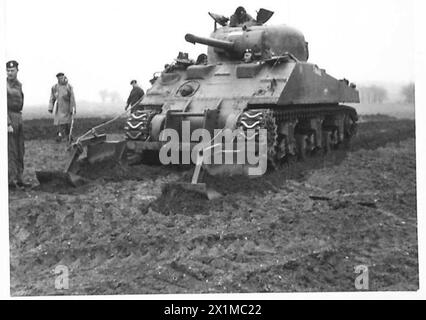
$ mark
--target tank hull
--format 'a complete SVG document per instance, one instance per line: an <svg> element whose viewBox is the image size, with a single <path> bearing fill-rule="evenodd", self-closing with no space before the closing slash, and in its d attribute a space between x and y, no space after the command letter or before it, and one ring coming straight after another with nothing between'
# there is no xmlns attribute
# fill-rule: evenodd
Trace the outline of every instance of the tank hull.
<svg viewBox="0 0 426 320"><path fill-rule="evenodd" d="M237 119L244 110L251 109L272 109L276 111L297 110L317 108L320 115L323 106L338 106L342 103L359 103L359 96L358 91L343 80L337 80L315 65L307 62L294 61L291 57L283 57L279 59L258 63L245 63L216 65L190 66L186 70L173 72L172 76L168 73L163 73L141 102L140 109L151 111L155 109L154 121L150 121L149 134L151 140L139 139L130 139L129 147L136 150L145 149L160 149L162 144L159 140L161 130L168 128L180 132L182 120L189 120L191 132L202 127L209 130L225 128L234 129L237 125ZM185 84L191 86L195 91L188 97L183 97L180 93Z"/></svg>

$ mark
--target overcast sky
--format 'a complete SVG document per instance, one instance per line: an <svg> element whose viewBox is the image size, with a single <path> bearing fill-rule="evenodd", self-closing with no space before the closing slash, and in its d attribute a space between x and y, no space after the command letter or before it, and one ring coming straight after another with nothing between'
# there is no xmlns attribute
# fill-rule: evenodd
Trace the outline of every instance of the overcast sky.
<svg viewBox="0 0 426 320"><path fill-rule="evenodd" d="M145 90L149 87L149 80L154 72L162 70L165 63L173 61L179 51L189 52L194 60L198 54L206 51L206 47L185 42L184 35L189 32L202 36L208 36L213 28L213 20L207 15L208 11L230 16L241 3L253 17L261 6L275 12L268 24L288 24L301 30L309 43L310 53L309 61L316 64L337 78L346 78L357 83L374 81L403 82L414 80L414 22L412 0L320 0L206 1L199 1L81 0L1 0L5 18L6 59L17 59L20 64L19 77L24 86L26 97L26 105L48 103L50 88L56 81L55 74L60 71L65 72L74 87L77 99L99 100L99 91L104 88L117 91L125 99L131 89L129 83L131 79L137 79Z"/></svg>

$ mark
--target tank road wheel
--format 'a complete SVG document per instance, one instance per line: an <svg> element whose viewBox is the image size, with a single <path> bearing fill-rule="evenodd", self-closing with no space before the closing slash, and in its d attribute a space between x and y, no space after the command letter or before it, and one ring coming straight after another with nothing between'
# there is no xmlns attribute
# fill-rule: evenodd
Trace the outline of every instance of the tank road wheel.
<svg viewBox="0 0 426 320"><path fill-rule="evenodd" d="M293 119L287 119L278 123L278 137L276 151L276 156L277 162L281 165L291 166L291 164L297 161L297 148L294 130L297 124L297 120Z"/></svg>
<svg viewBox="0 0 426 320"><path fill-rule="evenodd" d="M333 128L332 128L330 132L330 145L332 150L337 150L339 149L339 145L340 143L338 137L339 136L337 127Z"/></svg>
<svg viewBox="0 0 426 320"><path fill-rule="evenodd" d="M318 150L318 149L315 142L316 140L316 135L314 131L312 130L311 130L306 139L306 147L307 153L311 156L313 156Z"/></svg>
<svg viewBox="0 0 426 320"><path fill-rule="evenodd" d="M288 138L287 136L280 133L278 135L276 151L276 158L279 163L283 163L287 157L287 156L291 154L289 151L289 143Z"/></svg>
<svg viewBox="0 0 426 320"><path fill-rule="evenodd" d="M323 131L322 135L323 137L323 148L324 154L328 154L331 150L332 149L331 140L331 132L329 131Z"/></svg>
<svg viewBox="0 0 426 320"><path fill-rule="evenodd" d="M298 156L300 160L304 160L307 155L315 155L322 147L322 119L318 116L314 117L310 117L300 118L295 128L295 133L297 137L296 141L297 141Z"/></svg>
<svg viewBox="0 0 426 320"><path fill-rule="evenodd" d="M350 148L351 138L356 135L357 131L357 126L356 119L350 114L345 114L344 121L344 132L343 147L344 149L348 149Z"/></svg>
<svg viewBox="0 0 426 320"><path fill-rule="evenodd" d="M307 146L306 139L307 141L307 136L303 134L296 134L295 137L296 138L297 152L298 159L303 162L306 158L307 152Z"/></svg>

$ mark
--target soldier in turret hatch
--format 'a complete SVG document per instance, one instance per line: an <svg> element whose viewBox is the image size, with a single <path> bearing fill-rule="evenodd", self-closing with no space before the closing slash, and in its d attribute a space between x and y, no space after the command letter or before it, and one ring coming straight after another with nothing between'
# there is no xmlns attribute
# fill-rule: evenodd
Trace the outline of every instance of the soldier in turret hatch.
<svg viewBox="0 0 426 320"><path fill-rule="evenodd" d="M179 53L176 59L174 59L175 61L170 64L166 64L164 67L164 72L167 73L172 72L175 70L184 70L189 66L194 64L195 62L191 59L189 59L188 53L180 52Z"/></svg>
<svg viewBox="0 0 426 320"><path fill-rule="evenodd" d="M253 54L251 49L246 49L243 57L243 61L246 63L250 63L253 62Z"/></svg>
<svg viewBox="0 0 426 320"><path fill-rule="evenodd" d="M247 22L251 22L256 23L256 20L247 13L244 7L240 6L236 9L236 10L234 14L230 17L230 22L229 26L231 27L235 27L240 26Z"/></svg>
<svg viewBox="0 0 426 320"><path fill-rule="evenodd" d="M208 58L206 54L203 53L198 56L195 64L198 65L206 65L208 62Z"/></svg>

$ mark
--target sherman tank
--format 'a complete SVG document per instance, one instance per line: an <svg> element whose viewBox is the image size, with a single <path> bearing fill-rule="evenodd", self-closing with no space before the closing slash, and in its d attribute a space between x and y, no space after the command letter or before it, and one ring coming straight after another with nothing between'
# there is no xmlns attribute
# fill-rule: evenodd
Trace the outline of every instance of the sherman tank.
<svg viewBox="0 0 426 320"><path fill-rule="evenodd" d="M190 43L207 46L207 55L200 55L197 61L189 60L187 54L180 53L176 60L151 80L152 86L138 105L133 110L126 125L127 148L131 153L141 155L156 154L164 144L161 135L164 129L174 129L181 135L183 122L190 122L190 133L199 128L207 129L214 136L214 129L239 129L245 132L249 130L266 129L268 165L274 167L293 157L304 158L311 153L321 150L325 152L347 144L356 131L357 114L355 109L342 103L359 103L359 95L355 85L345 79L337 80L316 64L308 62L308 44L301 32L287 25L264 25L274 13L260 8L256 18L239 23L228 23L229 19L220 15L209 13L214 20L214 30L208 38L186 33L185 40ZM180 150L193 147L196 142L186 141L181 137Z"/></svg>
<svg viewBox="0 0 426 320"><path fill-rule="evenodd" d="M186 42L207 47L207 54L202 54L194 61L181 51L173 63L166 65L163 71L155 74L151 81L152 86L141 100L131 107L131 113L125 125L126 141L107 141L106 135L97 135L95 127L73 142L71 160L64 172L36 172L40 183L64 176L68 183L76 186L81 179L78 175L81 161L92 164L108 158L121 159L126 154L129 162L149 159L167 164L161 156L178 151L177 164L196 163L192 184L197 186L200 169L205 168L212 174L223 172L249 174L253 164L244 160L223 163L222 159L232 154L231 161L238 157L242 148L235 147L235 140L242 136L247 141L254 142L255 147L243 151L267 158L267 167L274 168L291 159L303 159L309 155L320 151L325 152L347 145L356 132L357 113L355 109L342 103L359 103L359 95L355 85L345 79L337 80L316 64L308 62L309 54L308 45L302 32L284 24L264 25L273 15L272 11L260 9L255 20L243 12L243 17L236 17L237 11L231 18L209 13L214 21L214 29L208 38L186 33ZM221 134L228 130L239 133L232 137L231 150L222 148L224 144ZM161 154L173 138L175 143ZM200 143L205 134L207 137L200 148ZM165 134L169 128L175 134ZM202 129L203 135L196 134ZM264 174L264 169L256 174ZM262 140L262 132L266 134Z"/></svg>

